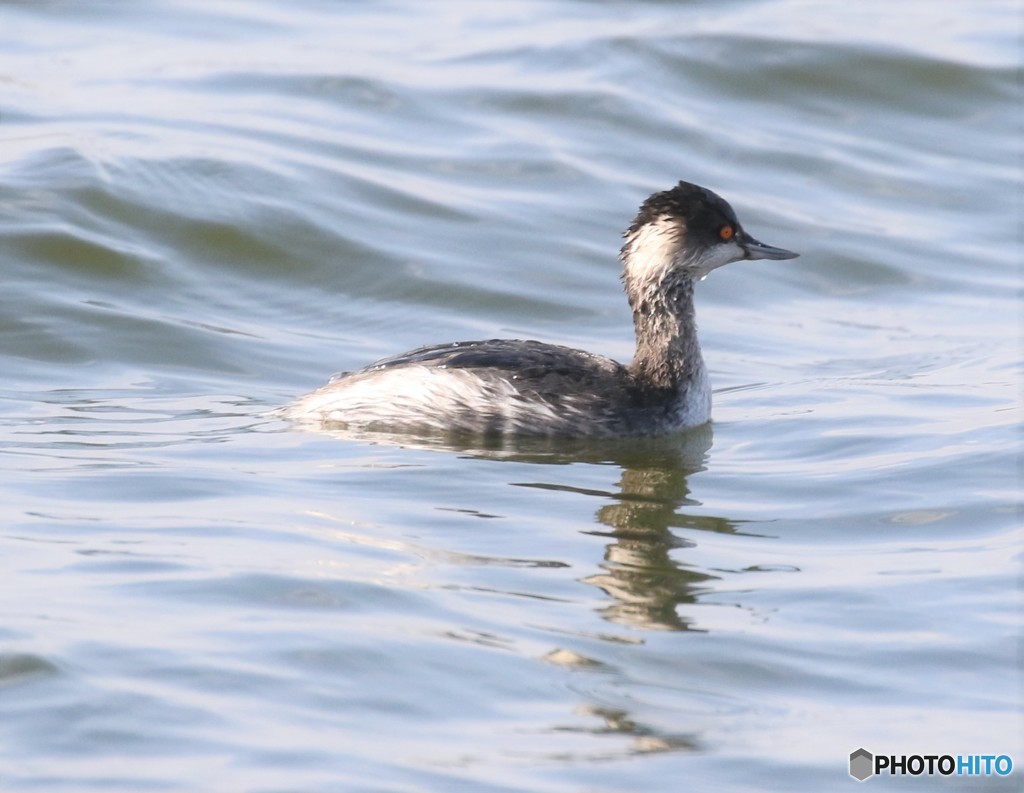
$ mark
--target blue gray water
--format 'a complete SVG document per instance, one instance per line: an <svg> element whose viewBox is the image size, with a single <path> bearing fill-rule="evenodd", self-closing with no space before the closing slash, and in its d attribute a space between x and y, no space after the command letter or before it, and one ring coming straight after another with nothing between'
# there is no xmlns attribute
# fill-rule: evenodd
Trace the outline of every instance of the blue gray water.
<svg viewBox="0 0 1024 793"><path fill-rule="evenodd" d="M930 789L1016 790L1024 763L1020 668L1021 126L1021 9L1016 1L851 3L752 0L725 2L233 2L67 3L34 1L0 5L0 791L824 791L848 784L847 755L860 746L881 754L1010 754L1018 769L1011 778L916 780ZM531 444L489 449L299 432L265 414L341 371L425 343L492 337L540 338L629 360L633 338L615 261L621 233L643 197L685 178L726 196L755 237L802 253L797 261L734 263L700 285L697 310L716 397L711 428L651 442ZM911 780L879 778L871 789L907 790Z"/></svg>

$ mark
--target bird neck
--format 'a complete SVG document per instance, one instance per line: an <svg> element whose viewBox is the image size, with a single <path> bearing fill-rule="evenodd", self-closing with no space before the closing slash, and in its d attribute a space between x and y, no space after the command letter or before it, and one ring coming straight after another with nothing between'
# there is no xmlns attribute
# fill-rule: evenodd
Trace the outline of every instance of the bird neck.
<svg viewBox="0 0 1024 793"><path fill-rule="evenodd" d="M676 274L670 279L656 284L648 283L640 285L627 281L627 291L633 314L636 337L636 353L629 370L638 384L645 390L678 392L687 388L689 384L706 376L698 338L693 298L694 283L691 277Z"/></svg>

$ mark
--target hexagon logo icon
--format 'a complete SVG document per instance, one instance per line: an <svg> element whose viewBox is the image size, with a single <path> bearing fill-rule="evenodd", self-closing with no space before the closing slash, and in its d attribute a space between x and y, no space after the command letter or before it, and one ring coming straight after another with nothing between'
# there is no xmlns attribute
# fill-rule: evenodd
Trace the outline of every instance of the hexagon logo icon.
<svg viewBox="0 0 1024 793"><path fill-rule="evenodd" d="M864 748L859 748L850 754L849 761L849 772L851 776L860 781L864 781L868 778L873 775L873 755Z"/></svg>

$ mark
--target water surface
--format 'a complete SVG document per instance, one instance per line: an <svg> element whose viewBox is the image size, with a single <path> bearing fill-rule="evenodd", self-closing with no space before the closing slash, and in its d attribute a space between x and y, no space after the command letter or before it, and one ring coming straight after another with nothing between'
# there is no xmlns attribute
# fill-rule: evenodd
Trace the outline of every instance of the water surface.
<svg viewBox="0 0 1024 793"><path fill-rule="evenodd" d="M6 4L0 11L0 357L5 375L0 394L0 787L4 790L426 791L829 790L847 784L848 753L1008 754L1024 765L1019 669L1020 591L1019 473L1021 177L1020 9L1014 2L862 4L787 2L265 3ZM629 360L633 338L614 256L639 201L683 178L726 196L755 237L802 253L796 261L735 263L701 284L697 303L715 393L714 426L661 441L454 447L407 438L347 438L297 431L266 413L341 371L425 343L488 337L539 338ZM921 780L931 788L1015 790L1013 778ZM871 786L899 790L913 781L879 778Z"/></svg>

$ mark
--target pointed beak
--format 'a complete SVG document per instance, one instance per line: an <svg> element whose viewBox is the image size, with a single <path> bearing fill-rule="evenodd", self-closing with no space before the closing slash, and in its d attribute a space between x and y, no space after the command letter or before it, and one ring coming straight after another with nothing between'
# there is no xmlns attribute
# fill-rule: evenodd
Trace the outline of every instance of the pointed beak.
<svg viewBox="0 0 1024 793"><path fill-rule="evenodd" d="M738 243L745 253L745 259L752 260L762 259L775 260L782 260L796 258L799 254L788 250L767 245L755 239L745 232L741 233Z"/></svg>

